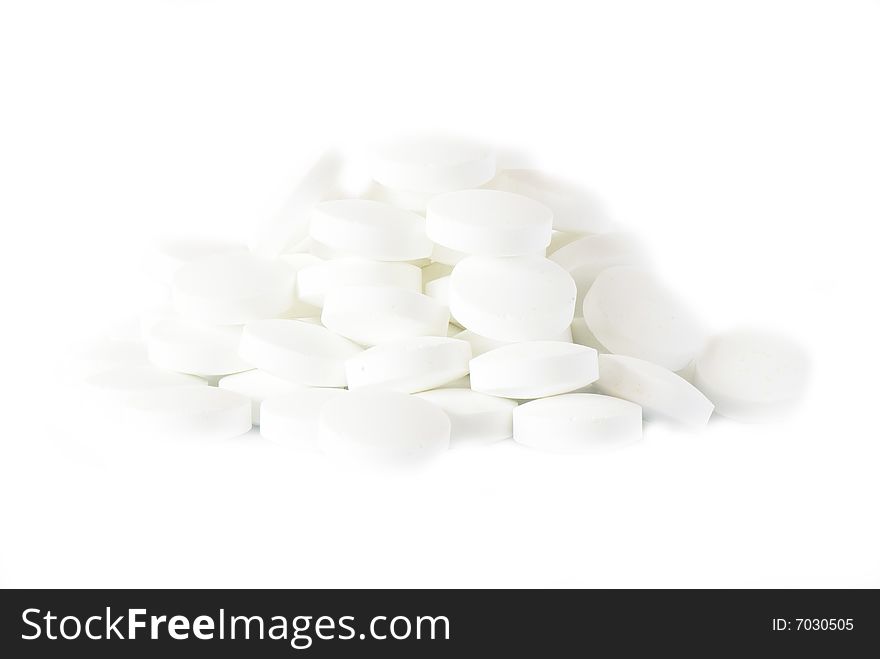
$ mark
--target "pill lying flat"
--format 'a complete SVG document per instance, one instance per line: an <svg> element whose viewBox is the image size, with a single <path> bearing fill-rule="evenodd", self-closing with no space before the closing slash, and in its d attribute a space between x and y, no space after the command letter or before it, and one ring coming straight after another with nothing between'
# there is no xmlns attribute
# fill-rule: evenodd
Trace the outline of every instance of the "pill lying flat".
<svg viewBox="0 0 880 659"><path fill-rule="evenodd" d="M467 445L479 445L493 443L511 437L513 432L512 415L517 403L511 400L487 395L465 388L444 388L419 393L417 396L440 407L449 417L451 425L451 443L453 447Z"/></svg>
<svg viewBox="0 0 880 659"><path fill-rule="evenodd" d="M495 156L493 150L485 146L459 139L432 137L423 137L390 141L375 148L371 171L373 179L385 186L398 190L439 193L478 187L491 180L495 174Z"/></svg>
<svg viewBox="0 0 880 659"><path fill-rule="evenodd" d="M282 261L262 259L249 253L233 253L209 256L184 266L175 274L172 289L172 295L175 307L181 316L207 323L222 325L242 324L251 320L276 317L286 312L294 302L296 272Z"/></svg>
<svg viewBox="0 0 880 659"><path fill-rule="evenodd" d="M327 292L343 286L360 285L390 286L418 292L422 290L422 270L410 263L374 261L355 258L344 258L323 262L300 270L298 274L297 293L299 298L318 307L323 306Z"/></svg>
<svg viewBox="0 0 880 659"><path fill-rule="evenodd" d="M156 322L147 332L147 348L150 361L159 368L186 373L201 375L223 375L240 372L253 367L239 356L238 349L242 331L241 326L212 326L184 320L174 317L167 317Z"/></svg>
<svg viewBox="0 0 880 659"><path fill-rule="evenodd" d="M350 286L335 289L326 295L321 319L327 328L362 345L371 345L416 336L446 336L449 318L448 309L427 295L395 287L379 286Z"/></svg>
<svg viewBox="0 0 880 659"><path fill-rule="evenodd" d="M510 344L487 352L471 360L470 365L471 388L482 393L510 398L527 399L551 396L573 391L596 381L599 375L597 353L594 349L572 343L545 341L532 341Z"/></svg>
<svg viewBox="0 0 880 659"><path fill-rule="evenodd" d="M674 371L685 367L701 349L706 338L699 323L686 307L651 274L645 270L629 266L618 266L603 270L585 296L583 305L584 319L596 338L612 353L633 356L658 364Z"/></svg>
<svg viewBox="0 0 880 659"><path fill-rule="evenodd" d="M520 405L513 411L513 437L518 443L541 450L570 453L593 451L625 445L639 440L642 436L641 407L631 402L603 395L575 393L534 400Z"/></svg>
<svg viewBox="0 0 880 659"><path fill-rule="evenodd" d="M451 275L449 297L451 312L459 324L485 337L503 341L517 341L543 339L561 334L572 322L577 288L570 275L558 265L542 257L532 256L514 257L469 257L458 264Z"/></svg>
<svg viewBox="0 0 880 659"><path fill-rule="evenodd" d="M147 265L149 272L158 280L167 284L171 284L176 273L181 267L191 262L216 254L245 253L247 249L245 245L228 241L205 238L179 238L175 239L166 239L159 242L151 255Z"/></svg>
<svg viewBox="0 0 880 659"><path fill-rule="evenodd" d="M227 376L220 379L217 386L223 389L238 393L248 398L252 404L252 425L260 425L260 406L265 399L301 390L303 386L278 377L260 369L253 369L248 371Z"/></svg>
<svg viewBox="0 0 880 659"><path fill-rule="evenodd" d="M442 337L424 336L393 341L372 347L348 359L345 364L348 387L353 390L369 385L406 393L411 393L434 388L467 375L471 355L470 345L465 341Z"/></svg>
<svg viewBox="0 0 880 659"><path fill-rule="evenodd" d="M348 394L347 390L334 388L303 388L283 395L266 398L262 403L260 413L261 422L260 434L271 441L288 447L317 449L318 445L320 413L325 403L334 397Z"/></svg>
<svg viewBox="0 0 880 659"><path fill-rule="evenodd" d="M251 427L251 401L239 394L214 387L200 386L184 386L180 387L164 387L138 392L128 400L129 407L135 411L139 429L155 433L157 439L176 438L221 440L233 438L249 431Z"/></svg>
<svg viewBox="0 0 880 659"><path fill-rule="evenodd" d="M337 252L382 261L406 261L429 257L434 247L425 232L425 219L420 215L385 203L363 199L344 199L319 203L312 209L309 233L313 240Z"/></svg>
<svg viewBox="0 0 880 659"><path fill-rule="evenodd" d="M694 384L714 403L717 414L742 421L754 421L771 420L783 415L796 405L803 395L809 368L807 356L801 348L775 333L757 330L744 329L727 332L712 338L694 363Z"/></svg>
<svg viewBox="0 0 880 659"><path fill-rule="evenodd" d="M207 386L207 381L200 377L161 369L148 365L130 365L118 367L92 375L84 380L87 384L107 394L124 398L135 392L164 387L193 386Z"/></svg>
<svg viewBox="0 0 880 659"><path fill-rule="evenodd" d="M507 192L487 189L454 191L434 197L427 203L426 228L428 237L436 243L460 252L485 256L515 256L536 253L546 248L551 239L553 215L551 210L542 204L527 197Z"/></svg>
<svg viewBox="0 0 880 659"><path fill-rule="evenodd" d="M241 337L239 352L241 357L256 367L276 376L301 385L325 387L341 387L346 385L344 361L361 352L362 348L341 336L320 325L296 320L273 319L247 323Z"/></svg>
<svg viewBox="0 0 880 659"><path fill-rule="evenodd" d="M416 461L432 457L449 448L451 423L447 415L436 405L411 395L386 390L364 389L326 401L321 411L319 424L320 430L319 442L321 449L332 455L371 461L399 463Z"/></svg>
<svg viewBox="0 0 880 659"><path fill-rule="evenodd" d="M699 427L707 424L714 407L711 401L692 385L675 373L665 368L637 358L620 355L601 354L599 358L599 377L595 388L601 393L631 401L641 406L646 418L663 418L688 426Z"/></svg>

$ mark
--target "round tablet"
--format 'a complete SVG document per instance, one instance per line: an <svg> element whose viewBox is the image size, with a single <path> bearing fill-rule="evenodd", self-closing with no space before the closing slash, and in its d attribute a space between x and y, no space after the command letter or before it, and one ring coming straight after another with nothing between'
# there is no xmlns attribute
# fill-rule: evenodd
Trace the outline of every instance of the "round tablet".
<svg viewBox="0 0 880 659"><path fill-rule="evenodd" d="M243 244L213 239L183 238L166 239L159 242L148 263L148 269L155 278L164 283L171 284L176 273L181 267L191 262L216 254L245 253L247 249Z"/></svg>
<svg viewBox="0 0 880 659"><path fill-rule="evenodd" d="M789 411L802 398L809 371L808 358L802 349L785 338L773 333L746 329L727 332L712 338L694 363L694 384L714 403L717 414L743 421L759 421L773 419Z"/></svg>
<svg viewBox="0 0 880 659"><path fill-rule="evenodd" d="M229 439L248 432L251 427L251 401L239 394L214 387L200 386L184 386L159 388L139 392L128 400L129 405L138 415L139 426L160 434L160 440L169 434L176 437L219 440Z"/></svg>
<svg viewBox="0 0 880 659"><path fill-rule="evenodd" d="M524 196L497 190L477 189L452 192L433 197L427 204L426 229L428 237L436 243L460 252L485 256L515 256L534 253L546 248L551 239L553 215L551 210L542 204Z"/></svg>
<svg viewBox="0 0 880 659"><path fill-rule="evenodd" d="M278 396L267 398L262 402L260 413L261 422L260 434L271 441L291 447L316 449L318 445L320 413L325 403L336 396L348 395L347 390L331 388L302 388L302 389Z"/></svg>
<svg viewBox="0 0 880 659"><path fill-rule="evenodd" d="M364 199L343 199L319 203L313 208L311 216L310 235L315 241L337 252L383 261L406 261L429 257L434 247L425 232L425 219L420 215L385 203Z"/></svg>
<svg viewBox="0 0 880 659"><path fill-rule="evenodd" d="M379 286L349 286L335 289L325 296L322 321L327 328L362 345L372 345L404 338L419 336L446 336L449 318L448 309L427 295L395 287Z"/></svg>
<svg viewBox="0 0 880 659"><path fill-rule="evenodd" d="M553 213L553 225L556 230L580 233L600 233L608 230L611 224L599 201L584 188L571 182L530 169L506 169L499 172L495 180L490 184L493 188L516 193L535 199L551 209Z"/></svg>
<svg viewBox="0 0 880 659"><path fill-rule="evenodd" d="M418 292L422 290L422 274L421 269L409 263L376 261L354 258L344 258L323 262L300 270L298 274L297 293L299 298L320 308L328 291L344 286L360 285L390 286Z"/></svg>
<svg viewBox="0 0 880 659"><path fill-rule="evenodd" d="M488 338L504 341L519 341L541 339L558 335L570 325L573 319L576 294L576 286L570 275L557 264L539 256L521 256L517 257L469 257L461 261L453 270L450 283L450 311L457 321L466 328Z"/></svg>
<svg viewBox="0 0 880 659"><path fill-rule="evenodd" d="M569 453L586 452L629 444L640 440L642 436L642 424L641 409L637 404L605 395L576 393L563 395L531 401L520 405L513 412L513 437L516 442L540 450Z"/></svg>
<svg viewBox="0 0 880 659"><path fill-rule="evenodd" d="M254 369L223 377L218 381L218 387L241 394L249 399L252 404L252 425L260 425L260 408L262 401L268 398L281 395L302 389L303 386L278 377L260 369Z"/></svg>
<svg viewBox="0 0 880 659"><path fill-rule="evenodd" d="M417 396L436 405L446 413L451 422L451 445L478 445L492 443L511 437L513 432L512 414L517 402L508 399L495 397L467 389L444 388L420 393Z"/></svg>
<svg viewBox="0 0 880 659"><path fill-rule="evenodd" d="M147 365L139 366L133 365L119 367L92 375L86 379L86 383L104 392L125 397L135 392L164 387L193 386L207 386L207 381L200 377L161 369Z"/></svg>
<svg viewBox="0 0 880 659"><path fill-rule="evenodd" d="M685 367L703 347L705 337L701 326L689 310L652 275L643 269L629 266L618 266L603 270L585 296L583 307L585 321L597 339L612 353L633 356L658 364L674 371Z"/></svg>
<svg viewBox="0 0 880 659"><path fill-rule="evenodd" d="M465 341L444 337L424 336L384 343L368 349L346 361L345 366L349 389L373 386L409 393L430 389L464 376L468 373L468 367L471 356L470 344Z"/></svg>
<svg viewBox="0 0 880 659"><path fill-rule="evenodd" d="M294 320L272 319L249 323L244 327L239 348L240 356L256 367L274 375L301 385L328 387L342 387L346 385L344 361L362 351L361 347L320 325Z"/></svg>
<svg viewBox="0 0 880 659"><path fill-rule="evenodd" d="M440 408L415 396L387 390L364 389L328 400L321 409L319 442L321 449L333 455L387 462L408 462L431 457L448 449L450 441L450 419Z"/></svg>
<svg viewBox="0 0 880 659"><path fill-rule="evenodd" d="M198 375L223 375L240 372L253 367L237 353L242 331L241 326L214 326L191 322L174 317L168 317L156 322L147 332L147 347L150 361L159 368Z"/></svg>
<svg viewBox="0 0 880 659"><path fill-rule="evenodd" d="M599 392L633 402L641 406L646 417L661 417L685 425L697 427L706 425L713 411L713 404L697 389L678 375L663 367L637 358L620 355L602 354L599 358L599 378L595 386Z"/></svg>
<svg viewBox="0 0 880 659"><path fill-rule="evenodd" d="M489 147L463 140L437 137L421 137L388 142L375 149L372 167L372 178L383 185L400 190L438 193L478 187L491 180L495 174L495 154Z"/></svg>
<svg viewBox="0 0 880 659"><path fill-rule="evenodd" d="M557 395L575 390L593 383L599 377L597 353L594 349L572 343L548 341L531 341L511 344L492 350L472 359L470 363L471 388L482 393L510 398L529 399Z"/></svg>
<svg viewBox="0 0 880 659"><path fill-rule="evenodd" d="M207 323L222 325L242 324L252 320L275 317L285 312L293 304L296 272L283 262L266 260L246 252L213 255L185 265L174 276L172 295L175 307L181 316Z"/></svg>

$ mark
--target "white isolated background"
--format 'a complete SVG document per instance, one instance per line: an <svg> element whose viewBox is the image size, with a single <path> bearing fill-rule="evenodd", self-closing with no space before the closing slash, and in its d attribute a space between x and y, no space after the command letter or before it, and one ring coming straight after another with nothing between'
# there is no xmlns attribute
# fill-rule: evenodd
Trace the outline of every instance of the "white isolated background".
<svg viewBox="0 0 880 659"><path fill-rule="evenodd" d="M3 1L0 10L0 219L2 223L3 415L0 462L0 586L358 587L880 587L880 432L877 422L880 172L880 4L866 0L693 2L450 1L444 2L89 1ZM355 154L385 136L424 129L468 135L508 148L538 166L584 182L602 197L611 215L647 240L663 275L717 328L754 323L786 331L807 345L815 365L809 396L793 419L764 427L716 421L702 434L649 425L643 444L616 453L584 456L545 455L507 443L481 451L456 451L417 472L374 473L342 468L318 454L285 452L251 434L233 442L172 452L137 443L74 385L67 365L75 342L100 334L150 301L140 265L152 242L163 235L198 234L242 239L281 203L297 175L327 145Z"/></svg>

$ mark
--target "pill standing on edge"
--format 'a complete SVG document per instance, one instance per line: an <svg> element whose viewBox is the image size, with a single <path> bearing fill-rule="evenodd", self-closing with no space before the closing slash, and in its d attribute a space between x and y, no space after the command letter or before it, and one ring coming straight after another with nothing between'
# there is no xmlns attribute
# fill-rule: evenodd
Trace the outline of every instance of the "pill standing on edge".
<svg viewBox="0 0 880 659"><path fill-rule="evenodd" d="M517 404L514 400L492 396L474 391L468 388L443 388L419 393L417 396L438 406L445 411L451 421L451 446L478 445L493 443L511 437L513 432L512 413Z"/></svg>
<svg viewBox="0 0 880 659"><path fill-rule="evenodd" d="M217 386L220 388L235 392L247 397L252 403L252 422L255 426L260 425L260 407L263 400L302 389L303 386L278 377L260 369L251 370L226 376L220 379Z"/></svg>

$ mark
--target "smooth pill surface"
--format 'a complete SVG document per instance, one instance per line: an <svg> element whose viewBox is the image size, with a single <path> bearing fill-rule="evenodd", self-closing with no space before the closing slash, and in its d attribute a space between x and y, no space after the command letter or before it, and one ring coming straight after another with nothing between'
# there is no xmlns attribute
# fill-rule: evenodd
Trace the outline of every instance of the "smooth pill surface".
<svg viewBox="0 0 880 659"><path fill-rule="evenodd" d="M159 440L170 436L188 438L220 440L233 438L248 432L252 425L251 401L239 394L214 387L200 386L184 386L180 387L165 387L138 392L128 400L129 407L137 413L141 429L155 432Z"/></svg>
<svg viewBox="0 0 880 659"><path fill-rule="evenodd" d="M390 286L418 292L422 290L422 270L410 263L374 261L355 258L344 258L319 263L299 270L297 284L297 294L300 299L318 307L323 306L327 292L343 286L360 285Z"/></svg>
<svg viewBox="0 0 880 659"><path fill-rule="evenodd" d="M253 369L248 371L227 376L220 379L217 386L222 389L235 392L247 397L252 402L252 425L260 425L260 408L262 401L268 398L285 394L300 390L303 386L278 377L260 369Z"/></svg>
<svg viewBox="0 0 880 659"><path fill-rule="evenodd" d="M174 317L168 317L156 322L148 331L147 346L150 361L156 366L163 369L198 375L225 375L250 369L252 366L239 355L238 349L242 331L241 326L215 326L191 322Z"/></svg>
<svg viewBox="0 0 880 659"><path fill-rule="evenodd" d="M426 228L428 237L436 243L460 252L485 256L515 256L539 252L548 246L551 240L553 212L542 204L524 196L497 190L481 189L452 192L434 197L427 203Z"/></svg>
<svg viewBox="0 0 880 659"><path fill-rule="evenodd" d="M371 171L373 179L383 185L396 190L436 193L479 187L493 178L496 171L494 151L486 146L459 139L424 137L386 142L375 149Z"/></svg>
<svg viewBox="0 0 880 659"><path fill-rule="evenodd" d="M542 257L531 256L501 258L483 257L469 257L458 264L451 275L449 298L451 313L462 326L488 338L503 341L518 341L544 339L561 334L572 323L576 294L576 286L570 275L557 264Z"/></svg>
<svg viewBox="0 0 880 659"><path fill-rule="evenodd" d="M345 338L336 334L323 326L296 320L273 319L253 322L246 325L242 334L239 351L242 357L254 366L276 376L302 385L326 387L341 387L346 385L344 361L361 352L362 348Z"/></svg>
<svg viewBox="0 0 880 659"><path fill-rule="evenodd" d="M658 417L693 427L706 426L714 408L711 401L697 389L677 374L663 367L637 358L620 355L602 354L599 358L599 378L595 385L598 392L640 404L646 418Z"/></svg>
<svg viewBox="0 0 880 659"><path fill-rule="evenodd" d="M175 308L181 316L207 323L223 325L242 324L252 320L277 317L287 311L294 301L296 271L282 261L262 259L246 252L214 255L186 264L175 275L171 291Z"/></svg>
<svg viewBox="0 0 880 659"><path fill-rule="evenodd" d="M431 389L467 375L471 356L470 343L453 338L426 336L399 340L375 346L347 360L345 366L349 389L373 386L409 393Z"/></svg>
<svg viewBox="0 0 880 659"><path fill-rule="evenodd" d="M666 289L651 273L637 267L619 266L603 270L585 296L583 305L584 319L596 338L612 353L632 356L652 362L674 371L684 368L700 351L705 341L705 335L701 325L677 297Z"/></svg>
<svg viewBox="0 0 880 659"><path fill-rule="evenodd" d="M320 448L331 455L371 461L398 463L417 461L435 456L449 448L451 424L447 415L436 405L411 395L385 390L365 389L327 400L320 414Z"/></svg>
<svg viewBox="0 0 880 659"><path fill-rule="evenodd" d="M406 261L429 257L434 247L425 232L425 219L420 215L385 203L364 199L343 199L323 202L315 206L311 214L310 235L315 241L338 252L381 261Z"/></svg>
<svg viewBox="0 0 880 659"><path fill-rule="evenodd" d="M513 411L513 437L516 442L537 449L554 452L574 453L595 451L630 444L642 438L642 420L641 409L638 405L628 401L603 395L575 393L534 400L520 405Z"/></svg>
<svg viewBox="0 0 880 659"><path fill-rule="evenodd" d="M318 445L320 413L325 403L336 396L348 395L347 390L331 388L303 388L286 394L266 398L262 403L260 413L260 435L273 442L290 447L317 449Z"/></svg>
<svg viewBox="0 0 880 659"><path fill-rule="evenodd" d="M417 394L417 396L440 407L449 417L451 425L451 442L453 447L467 445L479 445L493 443L511 437L513 432L512 417L513 410L518 404L514 401L484 394L465 388L442 388Z"/></svg>
<svg viewBox="0 0 880 659"><path fill-rule="evenodd" d="M527 399L551 396L573 391L596 381L599 375L597 353L594 349L572 343L545 341L532 341L510 344L485 353L471 360L470 367L471 388L482 393L510 398Z"/></svg>
<svg viewBox="0 0 880 659"><path fill-rule="evenodd" d="M750 422L775 419L789 411L802 398L809 369L808 357L801 348L785 338L773 333L757 330L744 329L732 331L713 337L696 360L694 366L694 384L714 403L717 414L742 421Z"/></svg>
<svg viewBox="0 0 880 659"><path fill-rule="evenodd" d="M379 286L350 286L335 289L326 296L321 319L327 328L362 345L371 345L416 336L446 336L449 318L449 309L427 295L395 287Z"/></svg>
<svg viewBox="0 0 880 659"><path fill-rule="evenodd" d="M148 270L158 280L170 285L175 275L180 268L189 263L212 255L235 253L241 254L246 252L247 247L242 244L226 241L207 238L180 238L176 239L166 239L159 242L148 263Z"/></svg>

